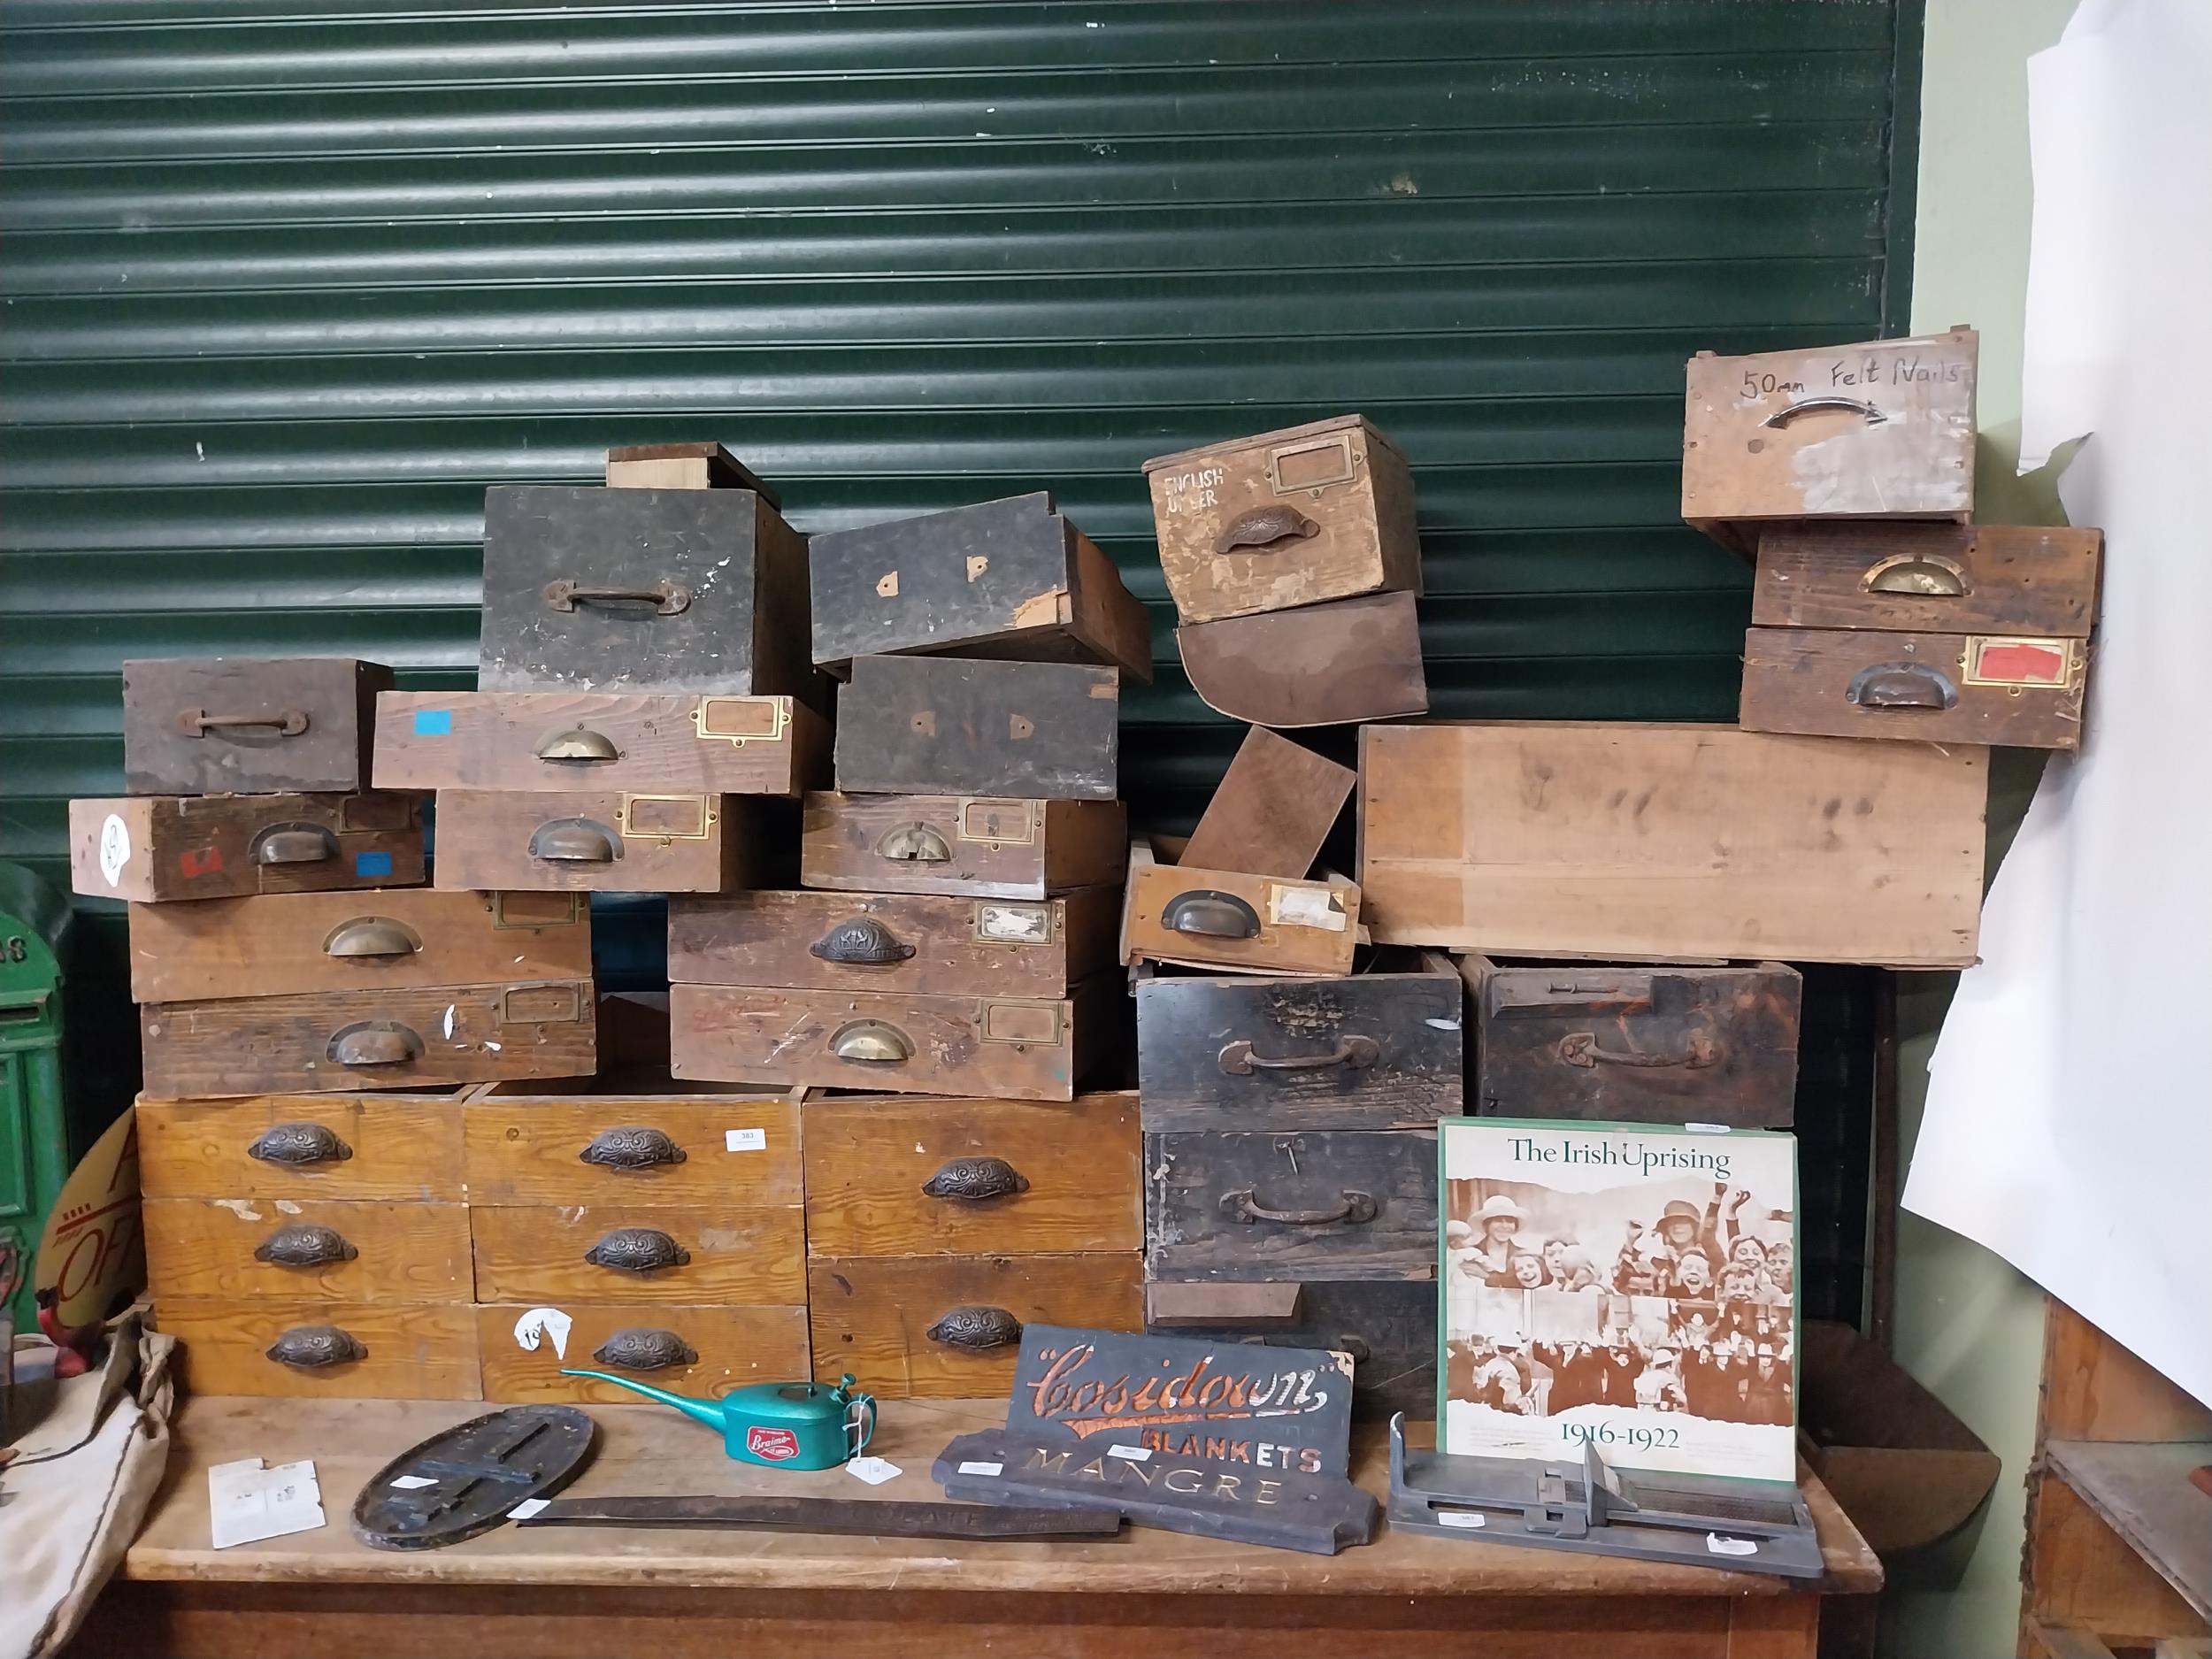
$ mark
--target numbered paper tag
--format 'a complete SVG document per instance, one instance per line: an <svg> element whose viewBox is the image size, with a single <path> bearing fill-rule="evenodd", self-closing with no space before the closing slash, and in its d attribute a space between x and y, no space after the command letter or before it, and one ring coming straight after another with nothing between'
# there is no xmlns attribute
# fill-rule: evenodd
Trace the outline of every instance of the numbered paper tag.
<svg viewBox="0 0 2212 1659"><path fill-rule="evenodd" d="M1435 1512L1437 1523L1446 1528L1471 1530L1484 1528L1486 1525L1486 1516L1477 1512L1459 1510L1441 1510Z"/></svg>
<svg viewBox="0 0 2212 1659"><path fill-rule="evenodd" d="M731 1152L764 1151L766 1145L765 1129L759 1127L726 1129L726 1150Z"/></svg>
<svg viewBox="0 0 2212 1659"><path fill-rule="evenodd" d="M111 887L119 886L120 874L131 859L132 849L127 827L119 815L111 814L106 817L102 826L98 846L98 864L104 877Z"/></svg>
<svg viewBox="0 0 2212 1659"><path fill-rule="evenodd" d="M1114 1445L1108 1448L1107 1455L1133 1462L1148 1462L1153 1454L1149 1448L1125 1445Z"/></svg>
<svg viewBox="0 0 2212 1659"><path fill-rule="evenodd" d="M997 1477L1002 1473L1002 1463L998 1462L970 1461L961 1463L958 1467L958 1472L963 1475Z"/></svg>
<svg viewBox="0 0 2212 1659"><path fill-rule="evenodd" d="M902 1472L901 1467L879 1456L867 1455L852 1459L845 1465L849 1473L872 1486L880 1485L896 1478Z"/></svg>
<svg viewBox="0 0 2212 1659"><path fill-rule="evenodd" d="M1271 886L1268 892L1269 921L1277 925L1310 927L1340 933L1347 930L1348 918L1335 892L1328 887Z"/></svg>

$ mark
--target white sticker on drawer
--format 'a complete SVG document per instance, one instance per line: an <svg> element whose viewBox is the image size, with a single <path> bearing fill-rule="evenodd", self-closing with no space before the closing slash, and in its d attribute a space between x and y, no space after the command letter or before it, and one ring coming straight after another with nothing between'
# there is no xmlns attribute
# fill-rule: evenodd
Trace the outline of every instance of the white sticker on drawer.
<svg viewBox="0 0 2212 1659"><path fill-rule="evenodd" d="M965 1475L996 1477L1002 1473L1002 1463L999 1462L978 1461L969 1461L959 1463L958 1473Z"/></svg>
<svg viewBox="0 0 2212 1659"><path fill-rule="evenodd" d="M977 907L975 929L979 938L998 942L1047 944L1052 940L1051 909L1046 904L983 903Z"/></svg>
<svg viewBox="0 0 2212 1659"><path fill-rule="evenodd" d="M764 1128L752 1127L729 1129L725 1132L726 1150L731 1152L742 1152L765 1150L766 1138Z"/></svg>
<svg viewBox="0 0 2212 1659"><path fill-rule="evenodd" d="M1461 1529L1481 1529L1486 1525L1486 1517L1480 1513L1461 1510L1439 1510L1434 1512L1438 1525L1446 1528Z"/></svg>
<svg viewBox="0 0 2212 1659"><path fill-rule="evenodd" d="M566 1343L572 1324L572 1317L556 1307L536 1307L524 1311L514 1326L514 1337L518 1346L526 1351L536 1351L542 1340L549 1338L557 1357L565 1359Z"/></svg>
<svg viewBox="0 0 2212 1659"><path fill-rule="evenodd" d="M1275 925L1310 927L1334 932L1347 931L1348 918L1335 891L1328 887L1308 886L1271 886L1268 890L1269 920Z"/></svg>

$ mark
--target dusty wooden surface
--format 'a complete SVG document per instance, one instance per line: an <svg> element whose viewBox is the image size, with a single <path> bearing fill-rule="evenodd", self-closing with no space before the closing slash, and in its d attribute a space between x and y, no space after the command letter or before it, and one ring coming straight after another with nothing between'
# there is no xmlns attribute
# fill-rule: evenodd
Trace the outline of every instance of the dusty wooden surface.
<svg viewBox="0 0 2212 1659"><path fill-rule="evenodd" d="M133 659L122 664L124 783L129 795L206 795L357 791L370 787L370 737L375 697L394 684L389 667L350 658L303 657ZM253 724L202 724L242 718Z"/></svg>
<svg viewBox="0 0 2212 1659"><path fill-rule="evenodd" d="M1033 900L1085 887L1119 883L1125 871L1128 844L1125 809L1121 803L995 799L922 794L861 796L816 791L805 799L801 859L803 883L809 887L846 891L910 893Z"/></svg>
<svg viewBox="0 0 2212 1659"><path fill-rule="evenodd" d="M1264 727L1250 728L1176 863L1295 879L1307 878L1356 782L1356 773Z"/></svg>
<svg viewBox="0 0 2212 1659"><path fill-rule="evenodd" d="M217 1102L140 1100L135 1108L142 1193L150 1199L179 1196L238 1198L459 1199L462 1195L460 1102L465 1087L412 1094L275 1094ZM280 1125L318 1125L336 1138L336 1157L298 1164L252 1156L250 1149L265 1131Z"/></svg>
<svg viewBox="0 0 2212 1659"><path fill-rule="evenodd" d="M143 902L352 888L411 887L423 882L425 865L419 795L366 792L218 796L150 796L73 800L69 804L69 837L73 890L80 894ZM265 834L288 832L299 850L319 855L271 864L257 860L257 848ZM111 871L102 861L109 818L121 819L129 852Z"/></svg>
<svg viewBox="0 0 2212 1659"><path fill-rule="evenodd" d="M1909 966L1963 965L1975 960L1982 887L1988 755L1979 748L1773 736L1710 725L1477 722L1371 726L1363 732L1360 819L1363 917L1377 940L1513 955L1832 961Z"/></svg>
<svg viewBox="0 0 2212 1659"><path fill-rule="evenodd" d="M1060 663L993 661L926 657L858 657L850 664L851 680L841 694L834 771L839 791L870 794L935 792L1033 799L1110 800L1117 797L1119 675L1116 670Z"/></svg>
<svg viewBox="0 0 2212 1659"><path fill-rule="evenodd" d="M2078 748L2088 664L2084 642L2061 639L1830 629L1754 627L1747 634L1739 723L1747 730L1878 740L2070 749ZM1986 680L1993 666L2011 684L1977 683L1977 668ZM1915 700L1902 706L1880 700L1885 692Z"/></svg>
<svg viewBox="0 0 2212 1659"><path fill-rule="evenodd" d="M334 1301L445 1302L470 1299L470 1212L460 1203L303 1197L282 1200L223 1197L150 1199L142 1207L150 1282L160 1296L276 1301L321 1295ZM257 1250L281 1251L286 1229L327 1228L342 1241L342 1250L320 1237L312 1241L336 1258L309 1265L257 1257Z"/></svg>
<svg viewBox="0 0 2212 1659"><path fill-rule="evenodd" d="M475 1205L621 1203L653 1205L792 1205L803 1201L799 1106L787 1100L732 1089L718 1094L700 1090L606 1092L524 1081L494 1086L471 1101L460 1114L468 1194ZM651 1149L659 1161L625 1167L585 1156L608 1131L651 1131L666 1140ZM730 1132L741 1132L741 1145L730 1147Z"/></svg>
<svg viewBox="0 0 2212 1659"><path fill-rule="evenodd" d="M634 795L618 791L580 791L527 795L450 789L439 791L436 884L440 889L716 893L758 881L774 862L772 849L760 844L784 832L770 810L780 803L757 797L705 795ZM565 831L604 856L581 860L542 856Z"/></svg>
<svg viewBox="0 0 2212 1659"><path fill-rule="evenodd" d="M795 1303L773 1305L758 1297L745 1303L703 1305L611 1299L563 1303L572 1320L565 1356L546 1339L526 1349L518 1338L517 1326L536 1302L485 1303L472 1309L480 1360L484 1399L503 1402L622 1403L640 1398L616 1385L560 1375L564 1366L599 1369L687 1395L712 1398L740 1386L803 1379L809 1371L807 1310ZM641 1331L666 1333L682 1345L672 1363L649 1370L626 1362L623 1349L603 1348L618 1333ZM695 1448L718 1457L718 1447Z"/></svg>
<svg viewBox="0 0 2212 1659"><path fill-rule="evenodd" d="M1385 593L1315 606L1179 626L1175 634L1183 665L1194 690L1210 707L1232 718L1278 729L1340 725L1425 713L1429 706L1414 595Z"/></svg>
<svg viewBox="0 0 2212 1659"><path fill-rule="evenodd" d="M2200 1618L2212 1621L2212 1498L2191 1482L2191 1472L2212 1461L2212 1440L2164 1443L2057 1440L2047 1442L2044 1453L2055 1474L2191 1605Z"/></svg>
<svg viewBox="0 0 2212 1659"><path fill-rule="evenodd" d="M2085 639L2094 619L2103 532L2062 527L1861 522L1781 526L1765 530L1760 537L1751 615L1753 626L2030 634Z"/></svg>

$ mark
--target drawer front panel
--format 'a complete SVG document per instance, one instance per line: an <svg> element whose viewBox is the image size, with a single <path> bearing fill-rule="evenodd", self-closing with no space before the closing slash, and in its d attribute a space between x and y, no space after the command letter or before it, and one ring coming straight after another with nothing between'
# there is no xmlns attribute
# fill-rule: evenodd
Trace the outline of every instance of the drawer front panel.
<svg viewBox="0 0 2212 1659"><path fill-rule="evenodd" d="M1783 526L1764 530L1760 536L1751 621L1759 627L1858 628L1951 634L1978 633L2086 639L2094 621L2103 534L2097 529L1893 523Z"/></svg>
<svg viewBox="0 0 2212 1659"><path fill-rule="evenodd" d="M479 1205L595 1204L640 1206L724 1204L749 1207L798 1205L804 1197L798 1106L787 1100L537 1095L505 1091L472 1102L462 1110L465 1174L472 1202Z"/></svg>
<svg viewBox="0 0 2212 1659"><path fill-rule="evenodd" d="M218 1198L151 1199L142 1207L150 1286L157 1297L280 1302L319 1297L339 1302L440 1303L470 1299L470 1212L459 1203L420 1203L365 1200Z"/></svg>
<svg viewBox="0 0 2212 1659"><path fill-rule="evenodd" d="M524 1303L480 1306L472 1310L482 1352L482 1398L503 1403L640 1404L642 1397L613 1385L558 1374L564 1367L597 1369L688 1396L714 1399L736 1387L772 1381L802 1380L810 1374L807 1311L803 1306L693 1306L649 1302L617 1305L581 1304L563 1310L572 1318L563 1354L549 1335L523 1324L534 1310ZM702 1456L719 1456L710 1437L699 1442ZM518 1327L529 1333L535 1346L525 1347Z"/></svg>
<svg viewBox="0 0 2212 1659"><path fill-rule="evenodd" d="M765 1208L644 1206L596 1202L587 1206L512 1208L476 1205L472 1208L476 1298L483 1302L654 1303L797 1302L805 1297L803 1217L798 1206Z"/></svg>
<svg viewBox="0 0 2212 1659"><path fill-rule="evenodd" d="M1246 972L1304 973L1340 977L1349 974L1360 922L1360 888L1348 881L1294 882L1141 862L1130 869L1124 926L1124 960L1132 965L1142 959Z"/></svg>
<svg viewBox="0 0 2212 1659"><path fill-rule="evenodd" d="M829 737L822 717L790 697L528 692L389 693L379 699L375 771L380 787L565 793L585 788L686 795L723 794L796 796L828 782Z"/></svg>
<svg viewBox="0 0 2212 1659"><path fill-rule="evenodd" d="M715 893L741 882L752 864L752 842L762 828L752 811L767 803L747 797L725 795L640 795L618 791L544 793L518 797L511 792L440 791L436 884L441 889Z"/></svg>
<svg viewBox="0 0 2212 1659"><path fill-rule="evenodd" d="M1141 1256L1133 1253L815 1259L810 1272L815 1376L829 1381L849 1371L868 1391L887 1398L1003 1395L1012 1382L1022 1324L1037 1323L1113 1330L1141 1330Z"/></svg>
<svg viewBox="0 0 2212 1659"><path fill-rule="evenodd" d="M377 894L311 893L223 900L188 905L141 905L130 911L133 995L141 1003L538 979L581 979L591 976L590 917L581 898L567 895L444 892L420 888Z"/></svg>
<svg viewBox="0 0 2212 1659"><path fill-rule="evenodd" d="M133 797L70 802L70 834L73 890L82 894L142 902L420 885L426 875L419 796L398 794L291 794L267 795Z"/></svg>
<svg viewBox="0 0 2212 1659"><path fill-rule="evenodd" d="M810 1102L805 1110L808 1248L819 1257L1001 1253L1133 1251L1142 1248L1142 1214L1137 1096L1123 1092L1083 1095L1069 1104L1016 1101L835 1098Z"/></svg>
<svg viewBox="0 0 2212 1659"><path fill-rule="evenodd" d="M392 1094L266 1096L227 1102L141 1100L134 1107L142 1187L148 1200L178 1198L461 1200L464 1192L461 1168L461 1109L457 1092L452 1095Z"/></svg>
<svg viewBox="0 0 2212 1659"><path fill-rule="evenodd" d="M850 684L841 693L834 767L837 789L850 793L947 793L1032 799L1115 799L1118 794L1118 673L1115 670L1053 663L1003 662L930 657L862 657L852 662Z"/></svg>
<svg viewBox="0 0 2212 1659"><path fill-rule="evenodd" d="M1085 978L1114 965L1120 903L1118 889L1101 887L1062 899L1025 902L922 895L760 891L710 899L672 901L669 919L669 976L677 981L789 988L1056 998Z"/></svg>
<svg viewBox="0 0 2212 1659"><path fill-rule="evenodd" d="M1069 999L1052 1001L787 991L678 984L671 989L672 1069L675 1076L789 1087L811 1087L1067 1101L1093 1058L1118 1030L1122 987L1113 977L1101 977Z"/></svg>
<svg viewBox="0 0 2212 1659"><path fill-rule="evenodd" d="M1251 1317L1238 1294L1250 1286L1215 1281L1147 1285L1149 1329L1164 1334L1348 1352L1354 1357L1354 1412L1360 1417L1380 1418L1402 1411L1416 1417L1434 1412L1436 1403L1437 1290L1434 1282L1317 1281L1268 1286L1271 1291L1295 1291L1287 1315Z"/></svg>
<svg viewBox="0 0 2212 1659"><path fill-rule="evenodd" d="M1119 882L1125 868L1127 847L1125 808L1115 802L1049 802L921 795L863 796L817 792L806 798L802 850L802 880L807 887L864 892L935 894L1035 901L1065 890Z"/></svg>
<svg viewBox="0 0 2212 1659"><path fill-rule="evenodd" d="M338 657L132 659L122 664L125 787L134 796L357 791L369 787L368 752L373 697L393 685L392 672L384 665Z"/></svg>
<svg viewBox="0 0 2212 1659"><path fill-rule="evenodd" d="M1192 688L1208 705L1232 719L1280 730L1368 723L1427 712L1429 706L1417 598L1410 593L1383 593L1297 610L1179 626L1175 634L1178 651Z"/></svg>
<svg viewBox="0 0 2212 1659"><path fill-rule="evenodd" d="M2079 640L1834 630L1754 628L1747 633L1740 723L1746 730L1909 741L2069 749L2078 748L2087 665L2087 642Z"/></svg>
<svg viewBox="0 0 2212 1659"><path fill-rule="evenodd" d="M1677 1124L1701 1122L1739 1127L1787 1127L1793 1118L1802 976L1778 962L1746 968L1652 967L1571 963L1500 964L1472 956L1465 959L1478 1011L1475 1110L1486 1115Z"/></svg>
<svg viewBox="0 0 2212 1659"><path fill-rule="evenodd" d="M1187 978L1150 979L1136 986L1141 1086L1149 1130L1385 1128L1427 1124L1463 1109L1463 987L1457 974L1441 967L1432 972L1306 979Z"/></svg>
<svg viewBox="0 0 2212 1659"><path fill-rule="evenodd" d="M145 1090L156 1099L185 1100L275 1091L360 1091L367 1081L390 1087L590 1074L595 1064L595 1005L588 980L449 987L145 1005L140 1010Z"/></svg>
<svg viewBox="0 0 2212 1659"><path fill-rule="evenodd" d="M1432 1279L1437 1255L1437 1152L1433 1132L1401 1130L1146 1134L1148 1268L1154 1278Z"/></svg>
<svg viewBox="0 0 2212 1659"><path fill-rule="evenodd" d="M184 1385L190 1394L300 1397L477 1400L482 1397L474 1310L465 1304L427 1306L310 1301L235 1302L169 1297L157 1306L157 1326L178 1340Z"/></svg>

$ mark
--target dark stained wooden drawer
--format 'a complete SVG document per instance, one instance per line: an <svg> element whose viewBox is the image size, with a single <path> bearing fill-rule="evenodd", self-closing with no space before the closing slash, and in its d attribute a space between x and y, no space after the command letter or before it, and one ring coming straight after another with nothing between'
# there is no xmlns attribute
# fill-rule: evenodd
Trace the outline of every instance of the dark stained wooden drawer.
<svg viewBox="0 0 2212 1659"><path fill-rule="evenodd" d="M1148 1283L1146 1287L1148 1329L1168 1334L1346 1352L1352 1356L1355 1415L1382 1418L1400 1411L1419 1417L1432 1417L1437 1407L1438 1305L1435 1282L1316 1279L1276 1282L1211 1280Z"/></svg>
<svg viewBox="0 0 2212 1659"><path fill-rule="evenodd" d="M134 1108L142 1189L148 1200L173 1198L461 1200L464 1194L461 1162L461 1089L440 1091L263 1095L230 1101L181 1101L141 1098Z"/></svg>
<svg viewBox="0 0 2212 1659"><path fill-rule="evenodd" d="M2083 640L2093 631L2101 558L2102 532L2093 528L1859 521L1793 525L1768 528L1760 535L1751 620L1754 627L1861 628L1893 632L2018 634Z"/></svg>
<svg viewBox="0 0 2212 1659"><path fill-rule="evenodd" d="M1436 1142L1432 1131L1394 1130L1146 1134L1148 1272L1156 1279L1421 1279L1433 1278L1438 1250Z"/></svg>
<svg viewBox="0 0 2212 1659"><path fill-rule="evenodd" d="M803 1213L798 1205L752 1206L727 1203L691 1206L644 1205L616 1202L579 1205L515 1207L472 1204L476 1299L488 1302L575 1302L794 1303L805 1299Z"/></svg>
<svg viewBox="0 0 2212 1659"><path fill-rule="evenodd" d="M150 796L72 800L69 811L73 887L79 894L142 902L419 885L426 875L420 795L365 792L211 796Z"/></svg>
<svg viewBox="0 0 2212 1659"><path fill-rule="evenodd" d="M561 1348L529 1316L535 1311L529 1303L487 1304L458 1310L472 1318L481 1355L481 1398L503 1403L638 1404L641 1396L614 1385L559 1374L565 1367L595 1368L696 1398L715 1399L741 1386L802 1379L810 1374L807 1309L803 1305L687 1305L657 1302L581 1303L565 1309L572 1321ZM718 1455L709 1440L701 1445L705 1456Z"/></svg>
<svg viewBox="0 0 2212 1659"><path fill-rule="evenodd" d="M2088 659L2087 641L2058 638L1755 627L1747 633L1740 725L1746 730L1803 735L2071 750L2079 747Z"/></svg>
<svg viewBox="0 0 2212 1659"><path fill-rule="evenodd" d="M1156 978L1136 985L1141 1092L1147 1130L1385 1128L1418 1125L1463 1110L1463 984L1447 958L1429 956L1415 959L1416 971L1373 972L1340 979Z"/></svg>
<svg viewBox="0 0 2212 1659"><path fill-rule="evenodd" d="M1071 1103L977 1099L834 1097L809 1102L804 1110L808 1248L816 1256L831 1257L1023 1252L1134 1252L1143 1245L1137 1095L1120 1092L1082 1095Z"/></svg>
<svg viewBox="0 0 2212 1659"><path fill-rule="evenodd" d="M799 1108L794 1101L710 1085L647 1090L612 1079L494 1083L473 1095L462 1111L463 1164L472 1202L479 1205L775 1206L800 1204L804 1195Z"/></svg>
<svg viewBox="0 0 2212 1659"><path fill-rule="evenodd" d="M465 1302L434 1305L337 1302L319 1298L276 1302L165 1298L156 1304L158 1329L177 1339L183 1385L190 1394L377 1399L481 1399L476 1311Z"/></svg>
<svg viewBox="0 0 2212 1659"><path fill-rule="evenodd" d="M447 789L438 794L438 853L434 879L439 889L709 893L731 891L761 881L781 864L769 842L788 836L790 804L757 797L595 791L527 794Z"/></svg>
<svg viewBox="0 0 2212 1659"><path fill-rule="evenodd" d="M851 794L944 793L1032 799L1112 800L1118 795L1118 675L1117 670L1055 663L1004 662L931 657L862 657L850 664L850 682L840 695L834 768L836 788Z"/></svg>
<svg viewBox="0 0 2212 1659"><path fill-rule="evenodd" d="M847 891L916 893L1033 900L1083 887L1118 884L1125 874L1128 848L1125 810L1121 803L1020 800L926 795L853 795L824 792L805 797L801 879L805 887Z"/></svg>
<svg viewBox="0 0 2212 1659"><path fill-rule="evenodd" d="M122 664L125 787L134 796L359 791L370 787L369 759L375 697L393 685L392 671L380 664L341 657L132 659Z"/></svg>
<svg viewBox="0 0 2212 1659"><path fill-rule="evenodd" d="M312 1197L296 1198L200 1197L147 1200L142 1208L150 1286L155 1297L266 1302L322 1297L335 1302L435 1303L466 1301L470 1294L470 1214L459 1202L429 1203Z"/></svg>
<svg viewBox="0 0 2212 1659"><path fill-rule="evenodd" d="M1057 998L1087 978L1115 965L1121 899L1119 889L1107 886L1040 901L760 890L714 898L673 897L670 902L668 974L674 981L768 987Z"/></svg>

